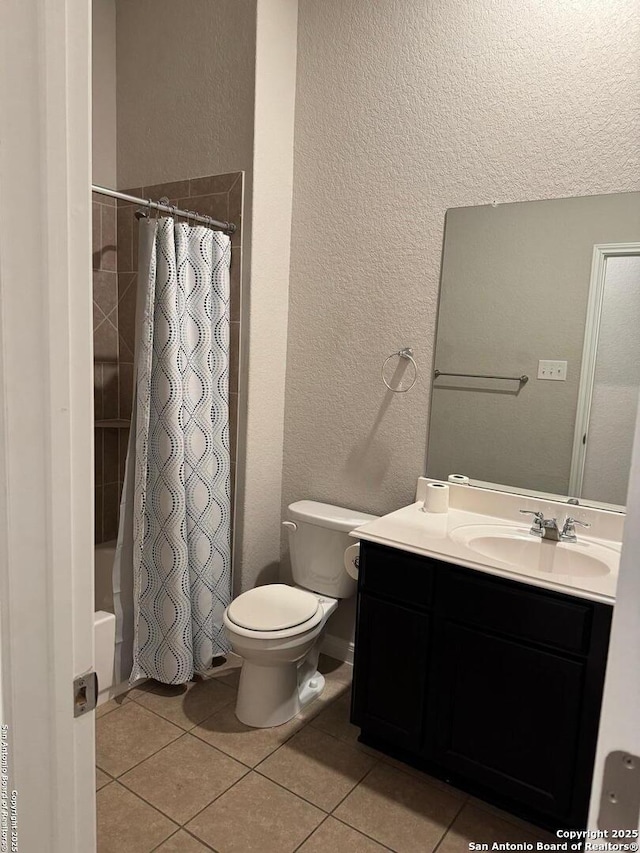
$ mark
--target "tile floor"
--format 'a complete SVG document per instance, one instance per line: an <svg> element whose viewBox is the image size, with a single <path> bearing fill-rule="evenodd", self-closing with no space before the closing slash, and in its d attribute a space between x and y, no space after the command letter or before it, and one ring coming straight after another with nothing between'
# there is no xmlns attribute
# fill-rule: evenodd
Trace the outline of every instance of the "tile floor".
<svg viewBox="0 0 640 853"><path fill-rule="evenodd" d="M226 662L213 677L179 688L169 688L150 682L97 709L97 750L98 853L294 853L382 853L387 850L402 853L467 853L470 841L533 842L550 838L543 832L356 742L359 731L349 723L350 667L325 657L320 664L328 682L322 697L285 726L264 730L250 729L237 722L233 711L239 672L237 659Z"/></svg>

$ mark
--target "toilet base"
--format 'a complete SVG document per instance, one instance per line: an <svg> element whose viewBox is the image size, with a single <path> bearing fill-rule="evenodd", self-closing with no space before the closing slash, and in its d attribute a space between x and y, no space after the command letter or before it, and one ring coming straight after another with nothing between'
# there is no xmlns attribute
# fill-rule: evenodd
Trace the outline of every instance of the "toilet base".
<svg viewBox="0 0 640 853"><path fill-rule="evenodd" d="M324 675L316 671L309 675L308 670L294 663L276 666L263 666L244 660L241 672L235 713L238 720L248 726L258 728L276 727L289 721L305 707L321 695L325 685ZM301 670L304 670L303 680L299 684Z"/></svg>

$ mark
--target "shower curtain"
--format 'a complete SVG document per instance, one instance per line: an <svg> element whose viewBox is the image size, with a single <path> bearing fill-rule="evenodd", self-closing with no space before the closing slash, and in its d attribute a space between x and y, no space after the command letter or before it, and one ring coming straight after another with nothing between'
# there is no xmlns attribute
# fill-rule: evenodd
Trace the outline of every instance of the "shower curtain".
<svg viewBox="0 0 640 853"><path fill-rule="evenodd" d="M222 233L165 218L140 222L135 393L120 520L114 586L120 650L116 657L116 682L150 677L168 684L180 684L211 668L212 658L230 650L222 625L223 612L230 600L230 468L228 410L229 287L230 239Z"/></svg>

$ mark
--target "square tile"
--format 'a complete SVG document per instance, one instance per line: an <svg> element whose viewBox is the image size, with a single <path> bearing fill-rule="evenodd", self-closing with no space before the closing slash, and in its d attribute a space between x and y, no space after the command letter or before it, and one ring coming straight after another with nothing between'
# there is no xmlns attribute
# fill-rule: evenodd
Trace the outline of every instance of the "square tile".
<svg viewBox="0 0 640 853"><path fill-rule="evenodd" d="M361 730L350 722L350 710L351 698L350 693L343 694L311 720L311 725L356 748L362 748L365 752L367 748L358 743L358 739Z"/></svg>
<svg viewBox="0 0 640 853"><path fill-rule="evenodd" d="M102 390L103 382L102 369L102 364L98 362L99 363L94 363L94 418L100 421L103 417L103 407Z"/></svg>
<svg viewBox="0 0 640 853"><path fill-rule="evenodd" d="M230 321L240 321L241 317L241 274L242 270L241 249L235 249L232 254L230 270Z"/></svg>
<svg viewBox="0 0 640 853"><path fill-rule="evenodd" d="M189 194L192 198L194 196L207 195L221 193L227 193L232 186L236 182L239 173L236 172L219 175L214 175L192 179L188 182L190 187Z"/></svg>
<svg viewBox="0 0 640 853"><path fill-rule="evenodd" d="M110 363L106 362L102 364L102 385L103 419L110 419L118 417L119 397L119 372L117 363Z"/></svg>
<svg viewBox="0 0 640 853"><path fill-rule="evenodd" d="M189 180L184 180L180 181L175 181L146 186L143 189L143 198L150 198L155 201L159 201L163 197L167 197L171 200L183 196L189 196Z"/></svg>
<svg viewBox="0 0 640 853"><path fill-rule="evenodd" d="M98 271L101 267L101 244L102 240L101 223L101 217L102 205L93 201L92 208L92 242L93 264L93 269Z"/></svg>
<svg viewBox="0 0 640 853"><path fill-rule="evenodd" d="M101 430L103 434L103 457L102 480L103 484L110 484L119 482L119 430L114 428L105 428Z"/></svg>
<svg viewBox="0 0 640 853"><path fill-rule="evenodd" d="M130 701L128 697L128 693L124 693L98 706L95 713L96 720L115 710Z"/></svg>
<svg viewBox="0 0 640 853"><path fill-rule="evenodd" d="M186 734L120 777L120 782L173 820L182 825L189 820L248 772L245 766L191 735Z"/></svg>
<svg viewBox="0 0 640 853"><path fill-rule="evenodd" d="M195 210L198 214L211 217L219 221L228 222L228 196L226 192L224 193L203 195L196 197L186 197L178 199L177 206L184 210Z"/></svg>
<svg viewBox="0 0 640 853"><path fill-rule="evenodd" d="M259 765L257 771L324 810L329 812L335 808L375 764L376 760L346 745L335 738L319 730L306 727Z"/></svg>
<svg viewBox="0 0 640 853"><path fill-rule="evenodd" d="M100 268L104 270L116 271L116 207L110 206L102 205L102 213L101 258Z"/></svg>
<svg viewBox="0 0 640 853"><path fill-rule="evenodd" d="M535 827L531 833L522 828L504 820L493 813L480 809L467 803L457 817L438 849L438 853L468 853L470 842L484 843L510 843L527 842L535 844L539 838L535 833Z"/></svg>
<svg viewBox="0 0 640 853"><path fill-rule="evenodd" d="M558 838L554 834L534 825L515 815L505 811L493 805L475 797L469 796L467 801L469 806L491 814L499 818L508 823L510 823L541 840L557 842Z"/></svg>
<svg viewBox="0 0 640 853"><path fill-rule="evenodd" d="M235 702L236 690L216 679L210 679L177 686L166 685L150 680L140 688L135 689L130 695L137 703L161 716L185 730L189 730L228 704Z"/></svg>
<svg viewBox="0 0 640 853"><path fill-rule="evenodd" d="M130 419L132 414L133 392L134 364L120 361L119 368L119 417L123 419Z"/></svg>
<svg viewBox="0 0 640 853"><path fill-rule="evenodd" d="M150 853L163 841L174 833L178 827L166 817L117 783L113 782L97 793L97 853Z"/></svg>
<svg viewBox="0 0 640 853"><path fill-rule="evenodd" d="M112 313L117 305L117 276L115 272L105 271L93 271L93 299L105 317ZM117 317L115 320L117 324Z"/></svg>
<svg viewBox="0 0 640 853"><path fill-rule="evenodd" d="M118 278L119 289L118 300L118 329L120 336L120 354L124 361L133 362L135 347L135 337L137 290L137 276L129 276L129 282L125 276L120 274Z"/></svg>
<svg viewBox="0 0 640 853"><path fill-rule="evenodd" d="M328 817L299 849L299 853L326 853L331 850L340 853L345 850L351 853L385 853L388 849L332 817Z"/></svg>
<svg viewBox="0 0 640 853"><path fill-rule="evenodd" d="M110 777L105 773L98 768L96 768L96 791L100 790L112 781L111 777Z"/></svg>
<svg viewBox="0 0 640 853"><path fill-rule="evenodd" d="M448 829L464 802L463 798L418 780L387 765L379 763L335 811L336 817L398 853L425 853L434 849Z"/></svg>
<svg viewBox="0 0 640 853"><path fill-rule="evenodd" d="M321 695L301 711L298 717L306 722L308 722L314 719L327 708L344 696L349 690L350 685L347 683L338 679L334 680L327 678L325 682L325 687Z"/></svg>
<svg viewBox="0 0 640 853"><path fill-rule="evenodd" d="M242 173L239 173L237 178L231 187L228 194L229 212L229 219L237 225L238 229L232 238L232 245L241 245L241 223L243 208L243 178Z"/></svg>
<svg viewBox="0 0 640 853"><path fill-rule="evenodd" d="M271 728L252 728L244 725L235 717L235 703L232 703L213 715L191 730L191 733L250 767L254 767L279 747L304 725L304 721L296 718L280 726Z"/></svg>
<svg viewBox="0 0 640 853"><path fill-rule="evenodd" d="M256 773L250 773L193 819L187 826L188 830L221 853L247 853L252 850L261 853L292 853L322 821L325 816L323 812Z"/></svg>
<svg viewBox="0 0 640 853"><path fill-rule="evenodd" d="M134 207L131 205L123 205L119 204L117 211L117 265L118 273L129 272L134 270L132 248L134 223L137 227L137 223L134 219Z"/></svg>
<svg viewBox="0 0 640 853"><path fill-rule="evenodd" d="M182 829L172 836L153 852L155 853L211 853L211 848L206 847Z"/></svg>
<svg viewBox="0 0 640 853"><path fill-rule="evenodd" d="M100 320L98 325L94 329L93 337L94 357L95 361L110 362L117 362L119 349L118 344L119 344L118 331L110 318L105 318Z"/></svg>
<svg viewBox="0 0 640 853"><path fill-rule="evenodd" d="M135 702L130 702L96 721L96 764L112 776L117 777L182 735L183 730L143 708Z"/></svg>

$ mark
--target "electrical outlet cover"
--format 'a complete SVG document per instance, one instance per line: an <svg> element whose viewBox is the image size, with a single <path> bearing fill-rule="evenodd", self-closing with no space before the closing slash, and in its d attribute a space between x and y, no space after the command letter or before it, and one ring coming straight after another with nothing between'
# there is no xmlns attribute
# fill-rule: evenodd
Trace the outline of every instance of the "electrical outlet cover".
<svg viewBox="0 0 640 853"><path fill-rule="evenodd" d="M566 381L567 373L567 361L549 360L540 360L538 363L538 369L537 378L543 380L562 381Z"/></svg>

